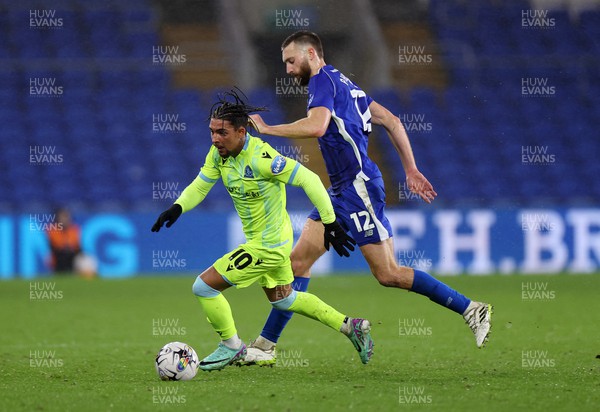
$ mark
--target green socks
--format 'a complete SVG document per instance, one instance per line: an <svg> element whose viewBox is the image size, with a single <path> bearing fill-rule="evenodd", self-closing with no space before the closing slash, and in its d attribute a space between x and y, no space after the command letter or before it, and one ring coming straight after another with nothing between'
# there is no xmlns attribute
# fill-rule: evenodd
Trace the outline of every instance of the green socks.
<svg viewBox="0 0 600 412"><path fill-rule="evenodd" d="M237 332L229 303L223 295L220 293L214 297L204 297L198 296L198 299L206 315L209 322L220 336L222 340L226 340L235 336L236 336Z"/></svg>
<svg viewBox="0 0 600 412"><path fill-rule="evenodd" d="M337 331L340 331L345 318L345 316L330 306L325 303L316 296L306 292L295 292L297 293L295 301L290 305L288 310L295 312L320 322L328 326Z"/></svg>

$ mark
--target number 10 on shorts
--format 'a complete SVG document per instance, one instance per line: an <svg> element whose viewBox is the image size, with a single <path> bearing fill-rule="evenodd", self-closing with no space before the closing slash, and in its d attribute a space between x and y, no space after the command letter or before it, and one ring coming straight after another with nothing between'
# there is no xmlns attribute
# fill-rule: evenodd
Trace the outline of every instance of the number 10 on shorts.
<svg viewBox="0 0 600 412"><path fill-rule="evenodd" d="M229 257L229 260L234 260L232 265L234 266L230 265L230 269L234 268L238 270L242 270L252 263L252 256L248 253L242 248L240 248L234 253Z"/></svg>

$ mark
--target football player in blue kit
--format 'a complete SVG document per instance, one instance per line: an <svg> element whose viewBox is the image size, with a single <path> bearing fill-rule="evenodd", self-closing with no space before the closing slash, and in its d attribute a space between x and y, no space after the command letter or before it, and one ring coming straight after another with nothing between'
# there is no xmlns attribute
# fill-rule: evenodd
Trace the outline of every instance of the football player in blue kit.
<svg viewBox="0 0 600 412"><path fill-rule="evenodd" d="M375 101L343 74L332 66L325 63L322 44L317 34L307 31L299 31L286 38L282 45L282 57L288 74L298 79L302 85L308 85L307 116L290 124L267 125L258 113L250 116L254 127L264 135L282 136L293 139L317 138L331 183L329 193L338 219L356 241L372 272L381 285L409 290L425 296L437 303L463 316L475 336L477 347L482 347L488 339L492 310L491 304L473 301L438 280L426 272L398 265L395 259L391 226L385 215L385 194L382 175L378 167L367 155L368 138L372 124L383 126L398 153L406 175L407 187L429 204L437 195L431 184L417 168L408 136L399 118ZM323 229L318 212L315 208L310 214L298 242L291 253L295 289L306 291L310 278L310 268L326 250L323 243ZM273 365L276 361L275 346L282 331L293 313L273 309L259 337L251 343L244 364Z"/></svg>

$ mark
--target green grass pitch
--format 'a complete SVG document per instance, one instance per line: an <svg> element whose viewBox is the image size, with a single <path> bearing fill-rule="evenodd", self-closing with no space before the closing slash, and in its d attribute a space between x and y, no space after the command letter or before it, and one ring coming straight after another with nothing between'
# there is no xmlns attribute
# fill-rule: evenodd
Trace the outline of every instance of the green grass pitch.
<svg viewBox="0 0 600 412"><path fill-rule="evenodd" d="M178 339L193 346L201 358L214 350L218 341L190 290L195 276L138 277L126 280L90 280L63 278L0 282L0 309L3 317L0 338L0 411L55 411L86 410L145 411L176 410L249 411L394 410L578 411L597 410L600 404L600 275L448 277L443 280L466 295L495 304L491 338L486 349L476 349L473 336L461 317L418 295L379 286L372 276L338 276L312 279L310 290L344 313L371 319L376 352L368 366L362 365L352 345L345 337L314 321L295 315L279 342L280 364L276 368L232 367L213 373L201 372L190 382L161 382L154 371L154 357L161 345ZM224 292L232 307L240 336L247 342L259 333L270 307L258 285L244 290Z"/></svg>

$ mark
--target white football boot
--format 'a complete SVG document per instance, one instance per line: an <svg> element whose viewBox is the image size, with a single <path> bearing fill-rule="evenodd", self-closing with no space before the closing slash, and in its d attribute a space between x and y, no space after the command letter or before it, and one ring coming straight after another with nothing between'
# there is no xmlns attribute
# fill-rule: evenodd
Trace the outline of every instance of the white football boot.
<svg viewBox="0 0 600 412"><path fill-rule="evenodd" d="M276 363L276 344L260 336L256 340L252 341L247 348L247 352L245 357L236 363L239 366L251 366L253 365L273 367Z"/></svg>
<svg viewBox="0 0 600 412"><path fill-rule="evenodd" d="M488 340L491 328L491 318L493 306L490 304L472 301L463 315L463 317L475 336L477 348L483 348Z"/></svg>

